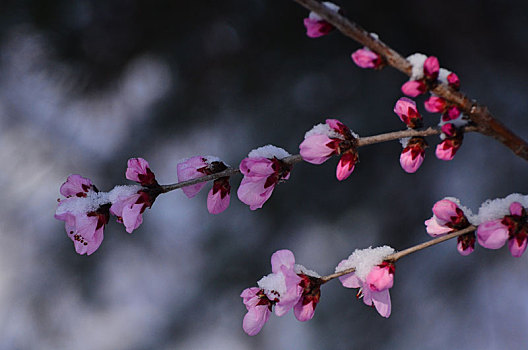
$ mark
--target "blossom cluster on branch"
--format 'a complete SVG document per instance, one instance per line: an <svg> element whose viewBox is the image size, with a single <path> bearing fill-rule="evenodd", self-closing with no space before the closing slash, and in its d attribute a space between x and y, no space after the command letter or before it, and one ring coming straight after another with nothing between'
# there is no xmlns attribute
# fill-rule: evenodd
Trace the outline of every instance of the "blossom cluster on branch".
<svg viewBox="0 0 528 350"><path fill-rule="evenodd" d="M250 336L258 334L273 312L278 316L282 316L292 309L298 321L306 321L313 318L315 309L321 298L321 285L337 277L345 288L358 288L356 296L369 306L373 306L382 317L389 317L391 313L391 302L389 289L393 287L396 261L402 257L446 240L442 237L457 238L457 249L461 255L466 256L474 251L476 240L483 248L494 249L500 248L507 242L512 256L520 257L526 249L528 238L528 195L513 194L503 199L489 200L482 204L477 215L473 215L471 210L461 205L458 199L450 197L438 201L433 207L433 216L425 222L427 233L435 239L397 253L389 246L355 250L348 258L343 260L336 266L334 274L322 277L315 272L296 264L293 253L288 250L279 250L271 256L272 273L261 278L257 283L258 287L246 288L241 294L247 312L243 320L243 329Z"/></svg>
<svg viewBox="0 0 528 350"><path fill-rule="evenodd" d="M141 225L145 208L151 208L158 195L180 188L189 199L196 196L209 180L214 182L207 196L207 209L212 214L219 214L229 207L231 195L231 176L240 172L243 176L236 196L252 210L260 209L271 196L277 185L289 179L295 163L302 161L318 165L335 156L339 157L335 175L339 181L349 178L354 170L359 158L358 148L364 145L399 139L403 147L399 160L402 169L408 173L415 173L423 163L428 145L424 137L440 134L441 141L434 152L439 160L451 160L459 149L465 132L480 128L460 104L435 94L441 86L454 94L459 91L460 81L456 74L441 67L436 57L416 53L406 58L410 68L410 80L402 84L401 91L407 96L396 100L393 110L408 130L365 138L361 138L340 120L330 118L308 130L299 146L299 155L292 155L282 148L269 145L252 150L240 163L238 169L230 167L217 157L199 155L180 161L177 165L178 184L159 185L146 160L139 158L129 159L125 176L140 185L117 186L109 192L102 192L88 179L76 174L70 175L59 191L65 198L59 200L55 218L64 222L67 235L73 242L77 253L90 255L96 251L102 242L104 229L112 214L130 234ZM316 307L321 299L321 287L328 281L338 278L344 287L358 289L357 295L366 305L373 306L382 317L390 317L391 303L389 289L393 287L396 262L402 257L450 239L457 238L457 251L465 257L474 251L477 243L484 248L499 249L507 243L511 256L520 257L526 249L528 240L528 195L512 194L505 198L485 201L475 215L454 197L447 197L434 204L432 217L425 221L426 231L433 239L398 252L388 246L356 250L337 265L333 274L323 276L296 263L293 252L285 249L277 251L271 257L272 272L258 280L257 286L244 289L240 295L247 310L243 320L243 330L251 336L258 334L272 313L282 316L292 310L297 319L304 322L313 318ZM389 58L364 45L350 56L360 68L380 69L391 63ZM336 28L313 10L304 21L307 36L313 38L322 37ZM431 113L440 113L439 129L424 129L424 120L413 98L430 91L431 95L424 103L424 108ZM329 2L322 2L323 7L331 14L341 14L340 7ZM377 34L369 33L368 39L378 40Z"/></svg>

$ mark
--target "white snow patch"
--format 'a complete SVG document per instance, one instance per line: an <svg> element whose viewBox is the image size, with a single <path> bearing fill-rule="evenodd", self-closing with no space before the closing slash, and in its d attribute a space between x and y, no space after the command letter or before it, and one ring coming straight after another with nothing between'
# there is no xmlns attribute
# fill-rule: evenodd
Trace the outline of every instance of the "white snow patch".
<svg viewBox="0 0 528 350"><path fill-rule="evenodd" d="M260 288L263 289L270 299L273 300L274 298L270 292L275 291L280 295L284 295L287 290L284 276L279 274L271 273L266 276L262 277L257 283Z"/></svg>
<svg viewBox="0 0 528 350"><path fill-rule="evenodd" d="M355 268L355 273L357 277L364 281L371 270L374 266L381 264L386 257L394 253L395 251L392 247L385 245L385 246L363 249L362 250L356 249L344 262L340 263L341 266L336 267L335 271L336 273L351 268Z"/></svg>
<svg viewBox="0 0 528 350"><path fill-rule="evenodd" d="M109 202L114 203L120 199L118 198L128 197L132 195L137 194L137 192L143 188L142 186L138 185L123 185L119 186L115 186L108 194Z"/></svg>
<svg viewBox="0 0 528 350"><path fill-rule="evenodd" d="M115 203L120 197L127 197L136 193L143 187L136 185L132 185L130 186L117 186L109 192L101 192L89 191L86 197L72 197L61 200L59 206L57 207L56 214L58 215L66 213L70 213L76 215L84 214L98 210L100 206L111 203Z"/></svg>
<svg viewBox="0 0 528 350"><path fill-rule="evenodd" d="M425 60L427 59L427 56L423 54L419 53L415 53L407 57L407 61L412 64L412 74L410 80L418 80L422 78L423 78L424 74L423 69Z"/></svg>
<svg viewBox="0 0 528 350"><path fill-rule="evenodd" d="M325 135L329 137L330 138L337 138L343 140L345 140L344 139L343 135L342 135L329 126L328 124L324 123L319 123L321 124L314 125L310 130L306 132L304 138L306 139L309 137L316 135Z"/></svg>
<svg viewBox="0 0 528 350"><path fill-rule="evenodd" d="M201 157L204 158L207 163L210 164L213 162L222 162L222 161L219 157L208 155L206 156Z"/></svg>
<svg viewBox="0 0 528 350"><path fill-rule="evenodd" d="M321 277L317 272L308 269L302 265L298 264L295 264L294 268L294 272L297 274L302 274L313 277L319 278Z"/></svg>
<svg viewBox="0 0 528 350"><path fill-rule="evenodd" d="M412 138L410 137L406 137L404 138L400 138L399 140L403 148L406 148L410 139Z"/></svg>
<svg viewBox="0 0 528 350"><path fill-rule="evenodd" d="M251 158L255 158L262 157L270 159L274 157L278 159L282 159L290 156L292 155L283 149L272 145L267 145L253 150L249 152L248 157Z"/></svg>
<svg viewBox="0 0 528 350"><path fill-rule="evenodd" d="M87 193L87 197L72 197L61 200L61 201L56 211L57 216L58 215L66 213L70 213L74 215L78 215L87 213L95 211L102 205L110 202L109 197L109 193L105 192L100 192L90 191Z"/></svg>
<svg viewBox="0 0 528 350"><path fill-rule="evenodd" d="M514 202L519 202L524 208L528 208L528 196L517 193L512 194L504 198L492 199L494 200L488 199L480 206L477 217L476 225L489 221L503 218L506 215L510 215L509 206Z"/></svg>
<svg viewBox="0 0 528 350"><path fill-rule="evenodd" d="M438 80L444 84L448 84L447 76L452 73L452 72L444 68L440 68L439 71L439 73Z"/></svg>
<svg viewBox="0 0 528 350"><path fill-rule="evenodd" d="M337 12L340 10L340 7L337 5L331 2L323 2L322 4L332 11ZM321 16L316 13L312 11L309 14L309 18L316 21L322 21L324 20Z"/></svg>
<svg viewBox="0 0 528 350"><path fill-rule="evenodd" d="M469 119L462 113L460 113L459 117L455 119L446 121L444 121L441 117L438 126L442 127L444 125L449 123L453 124L456 128L460 128L468 124L469 123ZM446 137L446 134L440 133L440 137L443 141Z"/></svg>

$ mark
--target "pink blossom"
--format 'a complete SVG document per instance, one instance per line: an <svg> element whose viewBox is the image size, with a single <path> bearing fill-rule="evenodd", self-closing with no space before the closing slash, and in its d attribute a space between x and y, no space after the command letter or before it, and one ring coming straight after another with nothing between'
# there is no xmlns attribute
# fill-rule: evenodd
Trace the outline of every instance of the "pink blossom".
<svg viewBox="0 0 528 350"><path fill-rule="evenodd" d="M205 158L201 156L194 156L183 161L177 164L177 171L178 181L181 182L190 180L205 176L206 176L205 170L208 166ZM206 182L202 182L193 185L182 187L182 190L187 197L190 198L194 197L206 184Z"/></svg>
<svg viewBox="0 0 528 350"><path fill-rule="evenodd" d="M304 25L306 28L306 35L311 38L315 38L323 36L328 34L335 29L331 24L323 20L318 20L310 18L304 18Z"/></svg>
<svg viewBox="0 0 528 350"><path fill-rule="evenodd" d="M444 114L442 116L442 121L446 122L457 119L460 117L461 113L458 107L454 106L449 106L451 107L448 107Z"/></svg>
<svg viewBox="0 0 528 350"><path fill-rule="evenodd" d="M427 233L433 237L441 236L450 232L468 227L469 223L463 211L458 206L456 203L448 199L442 199L433 205L433 217L425 221Z"/></svg>
<svg viewBox="0 0 528 350"><path fill-rule="evenodd" d="M394 272L394 264L385 263L381 265L374 266L370 272L367 276L365 281L366 283L372 291L381 291L387 289L392 288L393 284Z"/></svg>
<svg viewBox="0 0 528 350"><path fill-rule="evenodd" d="M527 247L527 242L526 235L524 235L524 237L519 236L509 240L508 245L510 252L513 257L521 257Z"/></svg>
<svg viewBox="0 0 528 350"><path fill-rule="evenodd" d="M339 181L345 180L350 176L354 169L358 159L356 152L348 152L343 154L338 163L336 171L336 176Z"/></svg>
<svg viewBox="0 0 528 350"><path fill-rule="evenodd" d="M443 141L442 143L438 144L436 149L435 154L438 159L448 161L453 159L456 153L457 149L453 147L450 141Z"/></svg>
<svg viewBox="0 0 528 350"><path fill-rule="evenodd" d="M277 276L282 281L285 288L281 291L275 290L267 290L266 293L270 299L278 293L278 302L276 303L274 311L277 316L282 316L295 306L302 295L302 289L300 285L301 279L294 271L295 261L293 253L288 250L279 250L274 253L271 258L272 269L273 275Z"/></svg>
<svg viewBox="0 0 528 350"><path fill-rule="evenodd" d="M457 130L455 126L451 123L447 123L442 126L442 131L446 138L439 144L437 146L435 153L438 159L448 161L453 159L456 153L462 144L463 138L463 132Z"/></svg>
<svg viewBox="0 0 528 350"><path fill-rule="evenodd" d="M518 202L512 202L509 207L510 215L506 215L502 219L487 221L478 226L477 233L478 241L481 246L491 249L497 249L503 246L507 240L509 249L512 256L519 257L523 254L527 247L528 235L528 216L525 208Z"/></svg>
<svg viewBox="0 0 528 350"><path fill-rule="evenodd" d="M104 227L109 222L109 210L110 204L106 204L106 197L100 195L97 189L90 180L79 175L74 174L69 176L66 182L61 186L60 191L66 198L60 200L54 217L58 220L64 221L67 235L74 242L74 246L77 253L90 255L98 249L104 237L103 233Z"/></svg>
<svg viewBox="0 0 528 350"><path fill-rule="evenodd" d="M328 34L335 29L332 25L324 20L316 13L313 11L309 13L309 17L304 19L304 25L306 28L306 35L311 38L315 38L323 36ZM330 2L321 3L334 12L338 12L340 8L336 5Z"/></svg>
<svg viewBox="0 0 528 350"><path fill-rule="evenodd" d="M394 112L399 116L400 120L406 124L410 128L418 128L422 126L422 117L418 111L416 107L416 103L412 100L408 98L404 97L399 99L396 103L394 108Z"/></svg>
<svg viewBox="0 0 528 350"><path fill-rule="evenodd" d="M319 301L321 293L320 291L321 279L317 277L311 276L304 274L297 274L301 279L299 284L302 289L302 293L301 297L294 307L294 315L299 321L304 322L312 319L317 305Z"/></svg>
<svg viewBox="0 0 528 350"><path fill-rule="evenodd" d="M94 186L90 180L81 176L77 174L73 174L68 177L66 182L61 185L60 189L60 193L67 198L75 196L78 197L86 197L89 192L96 190Z"/></svg>
<svg viewBox="0 0 528 350"><path fill-rule="evenodd" d="M381 316L388 318L391 312L391 304L389 290L393 285L394 264L385 262L377 266L376 266L370 271L365 280L360 279L354 272L340 277L339 278L343 286L347 288L360 288L357 294L358 298L363 297L363 301L366 305L371 306L373 305ZM342 265L345 261L344 259L338 266Z"/></svg>
<svg viewBox="0 0 528 350"><path fill-rule="evenodd" d="M457 90L459 90L460 86L460 81L458 76L454 73L450 73L447 77L448 85L454 89Z"/></svg>
<svg viewBox="0 0 528 350"><path fill-rule="evenodd" d="M404 94L411 97L415 97L420 95L426 92L427 88L426 84L422 81L418 80L410 80L402 85L401 90Z"/></svg>
<svg viewBox="0 0 528 350"><path fill-rule="evenodd" d="M119 223L123 223L127 232L131 233L141 225L143 221L142 215L146 208L150 208L159 194L163 193L163 190L156 180L154 174L151 170L147 161L142 158L133 158L128 160L128 166L125 174L127 179L138 182L145 187L142 189L130 192L131 191L118 192L112 201L110 209L110 213L116 216Z"/></svg>
<svg viewBox="0 0 528 350"><path fill-rule="evenodd" d="M275 157L271 158L259 157L249 157L242 160L240 164L240 169L244 177L238 189L237 194L240 200L244 203L250 206L251 211L262 207L265 202L269 199L276 185L280 182L288 179L290 175L291 165L290 165Z"/></svg>
<svg viewBox="0 0 528 350"><path fill-rule="evenodd" d="M221 172L229 168L220 159L210 156L205 157L199 156L194 156L183 161L177 164L177 170L178 180L181 182L190 180ZM218 214L226 210L230 202L230 191L231 187L229 183L229 176L216 179L213 183L213 187L210 191L207 198L207 207L210 214ZM182 190L189 199L193 197L206 185L205 181L193 185L182 187Z"/></svg>
<svg viewBox="0 0 528 350"><path fill-rule="evenodd" d="M508 227L502 223L502 219L494 220L483 223L478 226L477 233L478 243L482 246L489 249L498 249L502 247L507 241L509 236Z"/></svg>
<svg viewBox="0 0 528 350"><path fill-rule="evenodd" d="M431 80L435 80L438 78L440 66L439 67L439 62L437 58L433 56L430 56L425 60L423 69L426 79Z"/></svg>
<svg viewBox="0 0 528 350"><path fill-rule="evenodd" d="M253 336L259 333L262 328L269 318L271 313L272 303L267 297L262 289L255 287L247 288L240 295L243 299L243 301L248 311L244 317L243 322L243 329L248 335Z"/></svg>
<svg viewBox="0 0 528 350"><path fill-rule="evenodd" d="M407 143L400 156L400 164L403 170L408 173L412 173L416 172L423 162L425 155L425 149L427 146L425 139L421 137L412 137Z"/></svg>
<svg viewBox="0 0 528 350"><path fill-rule="evenodd" d="M428 100L425 101L424 105L426 110L431 113L443 113L443 112L446 107L446 102L443 98L435 96L431 96Z"/></svg>
<svg viewBox="0 0 528 350"><path fill-rule="evenodd" d="M314 311L320 297L320 287L322 280L317 276L312 276L313 271L304 271L304 267L295 264L295 258L292 252L288 250L278 250L271 256L272 273L265 276L258 281L258 287L245 289L241 295L248 311L244 318L243 325L244 331L250 335L256 335L268 319L273 307L274 311L277 316L282 316L293 308L296 318L300 321L307 321L313 317ZM300 272L296 272L296 268L300 268Z"/></svg>
<svg viewBox="0 0 528 350"><path fill-rule="evenodd" d="M100 213L95 212L85 213L75 215L71 213L65 212L54 216L57 220L65 221L65 226L68 237L73 241L76 252L81 255L85 254L90 255L98 249L104 237L103 232L104 226L108 221L109 217L107 213L100 212Z"/></svg>
<svg viewBox="0 0 528 350"><path fill-rule="evenodd" d="M430 236L435 237L444 235L449 232L454 231L450 227L440 224L434 217L425 221L426 229L427 232Z"/></svg>
<svg viewBox="0 0 528 350"><path fill-rule="evenodd" d="M143 221L142 215L146 208L150 208L161 191L151 190L139 190L137 193L125 196L119 196L115 202L113 202L110 208L110 212L117 217L117 221L124 224L125 228L128 233L131 233L140 226Z"/></svg>
<svg viewBox="0 0 528 350"><path fill-rule="evenodd" d="M472 232L457 237L457 250L461 255L466 256L470 254L474 251L475 243L475 234Z"/></svg>
<svg viewBox="0 0 528 350"><path fill-rule="evenodd" d="M315 126L305 134L305 139L299 146L301 155L305 161L315 164L321 164L335 154L342 154L336 170L336 177L340 180L346 179L353 171L358 158L357 149L357 135L353 134L348 127L337 119L327 119L325 124L320 124Z"/></svg>
<svg viewBox="0 0 528 350"><path fill-rule="evenodd" d="M229 181L229 177L223 177L214 181L213 186L208 195L207 202L207 206L209 213L214 214L218 214L226 210L229 205L230 201L230 191L231 187Z"/></svg>
<svg viewBox="0 0 528 350"><path fill-rule="evenodd" d="M128 164L126 172L126 178L133 181L137 182L144 186L152 186L157 185L154 173L150 170L148 162L142 158L132 158L128 160Z"/></svg>
<svg viewBox="0 0 528 350"><path fill-rule="evenodd" d="M338 144L341 140L334 138L333 139L328 136L324 134L315 134L306 138L299 146L301 155L304 160L310 163L315 164L321 164L327 160L333 155L338 153Z"/></svg>
<svg viewBox="0 0 528 350"><path fill-rule="evenodd" d="M374 69L378 68L382 65L382 61L381 56L365 47L357 50L351 55L351 57L355 64L362 68L370 68Z"/></svg>
<svg viewBox="0 0 528 350"><path fill-rule="evenodd" d="M444 224L453 221L453 217L457 218L463 216L463 213L455 202L447 199L443 199L435 203L432 210L438 221Z"/></svg>

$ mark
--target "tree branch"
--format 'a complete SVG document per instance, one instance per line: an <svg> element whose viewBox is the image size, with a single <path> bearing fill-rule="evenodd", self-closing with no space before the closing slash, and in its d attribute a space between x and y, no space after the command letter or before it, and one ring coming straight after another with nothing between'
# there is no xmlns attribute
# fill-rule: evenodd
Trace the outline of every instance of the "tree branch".
<svg viewBox="0 0 528 350"><path fill-rule="evenodd" d="M469 99L466 95L454 90L443 84L437 84L432 90L433 93L459 106L462 111L474 122L480 133L492 137L510 149L518 156L528 161L528 143L515 134L493 116L485 106L477 104L475 101ZM402 56L380 40L374 37L364 29L340 14L331 10L316 0L293 0L309 10L315 12L345 35L367 47L382 56L389 65L397 69L407 75L411 77L412 68L411 64Z"/></svg>
<svg viewBox="0 0 528 350"><path fill-rule="evenodd" d="M403 257L421 250L429 247L443 242L474 231L478 228L472 225L464 229L450 233L446 235L439 237L433 239L387 256L384 261L391 262L393 263ZM331 280L353 272L356 270L353 267L348 269L321 277L322 283L325 283Z"/></svg>
<svg viewBox="0 0 528 350"><path fill-rule="evenodd" d="M358 138L358 147L379 143L401 139L402 138L418 136L424 137L441 134L441 130L437 128L432 128L430 127L424 130L416 130L410 129L377 135ZM239 168L229 168L224 171L205 176L190 180L167 185L162 185L163 193L165 193L184 187L221 178L231 176L240 173ZM302 157L298 154L281 159L286 163L292 165L302 161ZM470 132L477 131L477 127L466 127L464 132Z"/></svg>

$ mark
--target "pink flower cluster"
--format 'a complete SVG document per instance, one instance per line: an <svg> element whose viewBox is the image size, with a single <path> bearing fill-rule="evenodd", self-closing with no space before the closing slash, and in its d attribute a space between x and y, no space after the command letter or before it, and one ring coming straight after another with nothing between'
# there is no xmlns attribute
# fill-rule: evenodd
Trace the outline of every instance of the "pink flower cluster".
<svg viewBox="0 0 528 350"><path fill-rule="evenodd" d="M273 310L277 316L284 316L289 310L293 309L296 318L300 321L307 321L313 317L316 305L319 301L321 280L317 274L312 271L307 270L303 267L295 264L294 254L288 250L280 250L271 255L272 273L258 281L258 286L245 289L241 294L247 312L243 320L243 328L246 333L251 336L258 334L268 319Z"/></svg>
<svg viewBox="0 0 528 350"><path fill-rule="evenodd" d="M393 263L383 262L379 265L377 265L372 268L364 280L357 276L354 272L340 277L339 278L343 286L347 288L359 288L357 295L358 298L363 298L364 303L369 306L373 305L381 316L388 318L391 312L391 303L389 290L393 285L395 267Z"/></svg>
<svg viewBox="0 0 528 350"><path fill-rule="evenodd" d="M304 25L306 29L306 35L311 38L315 38L323 36L328 34L335 29L331 24L327 22L320 16L316 12L311 11L308 17L304 19ZM340 7L330 2L323 2L322 4L331 10L337 13L340 9Z"/></svg>
<svg viewBox="0 0 528 350"><path fill-rule="evenodd" d="M402 85L401 89L404 94L411 97L415 97L424 93L429 89L429 85L435 82L438 77L440 68L438 59L433 56L428 57L424 59L423 55L419 56L416 54L409 57L408 59L413 66L413 77L407 82Z"/></svg>
<svg viewBox="0 0 528 350"><path fill-rule="evenodd" d="M461 230L470 226L470 223L464 212L464 209L471 216L471 212L467 208L461 209L458 200L451 198L447 198L437 202L433 207L433 217L425 221L426 229L428 234L433 237L443 236L444 235L451 232ZM475 238L475 234L471 232L458 237L457 248L458 252L462 255L468 255L474 250Z"/></svg>
<svg viewBox="0 0 528 350"><path fill-rule="evenodd" d="M103 233L104 227L108 222L111 213L117 217L117 221L124 224L126 231L130 233L142 223L142 214L146 208L150 208L162 190L149 167L148 162L141 158L129 159L126 174L127 179L140 183L144 187L136 186L118 186L109 192L99 192L90 180L79 175L70 175L60 189L60 193L67 198L60 200L56 211L55 218L65 222L65 228L68 236L74 242L74 246L77 253L90 255L98 249L104 237Z"/></svg>
<svg viewBox="0 0 528 350"><path fill-rule="evenodd" d="M402 140L403 150L400 156L400 164L403 170L408 173L412 173L416 172L423 162L425 155L425 150L427 147L427 143L423 137L413 137L409 139ZM400 120L406 124L408 128L413 129L419 128L423 126L423 121L422 117L418 111L415 102L409 98L403 97L397 101L394 108L394 112L399 116Z"/></svg>
<svg viewBox="0 0 528 350"><path fill-rule="evenodd" d="M440 67L438 59L432 55L428 57L422 54L416 54L410 55L407 59L412 65L412 73L411 80L403 84L401 89L404 94L411 97L415 97L424 93L434 87L438 80L452 88L458 90L460 86L460 82L458 76L454 73Z"/></svg>
<svg viewBox="0 0 528 350"><path fill-rule="evenodd" d="M221 160L215 157L207 156L196 156L185 160L177 164L177 175L180 182L191 180L221 172L228 168ZM207 199L207 207L210 214L218 214L226 210L230 202L230 192L231 188L228 175L214 180L212 189L209 191ZM193 185L183 187L182 190L188 198L194 197L206 184L206 182L201 182Z"/></svg>
<svg viewBox="0 0 528 350"><path fill-rule="evenodd" d="M237 194L239 199L244 203L250 206L251 211L261 208L265 202L269 199L276 185L281 182L288 180L292 166L284 161L290 154L281 148L269 145L250 151L247 158L243 159L240 164L240 170L244 176L238 189Z"/></svg>
<svg viewBox="0 0 528 350"><path fill-rule="evenodd" d="M341 154L341 158L337 165L336 174L337 179L341 181L349 177L353 170L358 160L357 145L357 135L351 132L349 128L337 119L327 119L325 124L318 124L305 134L305 139L300 145L300 154L305 161L314 164L320 164L324 162L334 155Z"/></svg>
<svg viewBox="0 0 528 350"><path fill-rule="evenodd" d="M476 240L483 248L494 249L500 249L507 241L511 256L520 257L526 249L528 241L528 214L526 208L528 204L528 196L513 194L505 198L486 201L479 210L478 216L473 215L469 209L462 207L456 198L446 198L435 203L433 210L433 217L425 222L427 233L434 237L440 236L469 227L472 222L477 227L476 238L474 233L468 233L458 237L457 250L463 255L467 255L473 252Z"/></svg>
<svg viewBox="0 0 528 350"><path fill-rule="evenodd" d="M336 273L343 272L351 269L354 271L344 275L339 278L343 286L347 288L359 288L357 298L363 298L363 302L369 306L374 306L380 315L386 318L390 316L391 310L391 303L389 289L393 287L395 267L393 263L385 261L385 258L394 252L393 248L386 246L381 247L369 248L355 251L346 259L341 261L336 268Z"/></svg>

